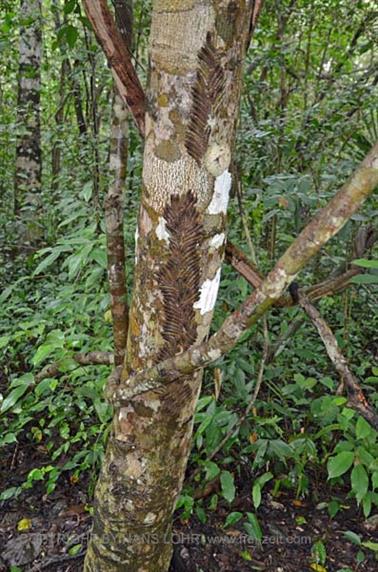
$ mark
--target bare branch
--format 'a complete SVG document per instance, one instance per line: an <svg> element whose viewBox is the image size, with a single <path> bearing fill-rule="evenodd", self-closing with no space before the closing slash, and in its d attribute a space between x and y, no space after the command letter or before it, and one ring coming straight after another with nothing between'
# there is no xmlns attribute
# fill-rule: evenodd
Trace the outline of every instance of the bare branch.
<svg viewBox="0 0 378 572"><path fill-rule="evenodd" d="M131 55L114 21L114 19L108 7L106 0L83 0L83 4L86 14L92 25L97 39L101 46L106 56L116 82L119 92L121 96L127 104L132 114L142 136L144 136L145 108L145 95L131 60Z"/></svg>
<svg viewBox="0 0 378 572"><path fill-rule="evenodd" d="M227 241L225 252L225 258L228 263L256 289L262 284L263 280L263 276L252 262L248 258L241 249L229 241Z"/></svg>
<svg viewBox="0 0 378 572"><path fill-rule="evenodd" d="M301 292L305 295L312 301L318 300L323 297L333 295L353 285L350 281L352 277L362 273L364 271L359 267L352 265L349 269L344 272L339 267L332 277L325 280L314 285L303 288ZM263 276L252 262L248 258L241 249L228 241L226 247L226 261L241 274L254 288L258 288L263 282ZM357 234L353 248L355 257L361 257L365 251L373 245L376 238L376 234L371 227L361 227ZM285 294L278 299L274 305L280 307L285 307L292 306L296 303L290 295Z"/></svg>
<svg viewBox="0 0 378 572"><path fill-rule="evenodd" d="M231 314L223 323L220 329L210 339L198 346L191 347L186 351L134 375L128 379L122 379L121 385L117 387L107 386L107 397L117 403L127 402L132 397L150 390L164 389L164 386L184 374L188 374L215 361L234 347L243 335L280 297L306 263L339 231L373 191L378 184L378 142L376 144L352 176L332 199L305 228L283 255L258 289L249 296L237 311Z"/></svg>
<svg viewBox="0 0 378 572"><path fill-rule="evenodd" d="M97 351L82 353L75 353L71 356L78 364L83 366L94 365L112 365L114 362L114 358L113 354L109 352ZM60 370L58 362L54 362L44 367L35 377L35 383L38 383L44 379L52 377L56 377L61 375L64 373Z"/></svg>
<svg viewBox="0 0 378 572"><path fill-rule="evenodd" d="M299 296L299 304L310 318L317 329L326 349L327 353L335 368L343 380L348 396L348 404L364 417L377 431L378 429L378 415L372 406L368 403L364 394L362 391L356 378L350 370L346 359L339 348L336 338L326 322L321 316L319 312L309 301L304 295Z"/></svg>

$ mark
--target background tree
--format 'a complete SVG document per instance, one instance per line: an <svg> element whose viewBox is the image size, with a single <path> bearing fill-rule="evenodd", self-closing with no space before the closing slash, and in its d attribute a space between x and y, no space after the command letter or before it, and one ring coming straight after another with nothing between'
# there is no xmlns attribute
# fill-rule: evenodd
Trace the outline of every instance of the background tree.
<svg viewBox="0 0 378 572"><path fill-rule="evenodd" d="M20 13L22 21L19 43L19 68L17 110L20 133L16 151L15 196L15 209L19 215L22 208L27 226L27 235L31 238L39 234L36 212L41 205L40 197L42 173L41 138L40 131L40 102L41 80L42 34L41 0L26 1L20 0Z"/></svg>

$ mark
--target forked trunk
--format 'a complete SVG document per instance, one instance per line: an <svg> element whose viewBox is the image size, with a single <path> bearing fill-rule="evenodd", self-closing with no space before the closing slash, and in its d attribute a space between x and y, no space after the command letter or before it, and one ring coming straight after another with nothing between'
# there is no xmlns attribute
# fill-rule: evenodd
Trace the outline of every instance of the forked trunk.
<svg viewBox="0 0 378 572"><path fill-rule="evenodd" d="M230 166L235 124L238 112L242 65L249 28L249 9L245 0L154 0L153 5L150 50L151 63L147 95L148 113L146 117L143 186L136 242L136 262L126 361L122 375L124 382L131 373L145 368L201 342L208 334L218 290L225 243L226 212L231 182ZM172 551L170 537L174 507L181 489L190 448L194 412L201 385L201 372L169 384L162 392L150 392L139 395L115 412L113 428L96 491L94 527L85 563L86 572L139 571L167 571L170 563Z"/></svg>

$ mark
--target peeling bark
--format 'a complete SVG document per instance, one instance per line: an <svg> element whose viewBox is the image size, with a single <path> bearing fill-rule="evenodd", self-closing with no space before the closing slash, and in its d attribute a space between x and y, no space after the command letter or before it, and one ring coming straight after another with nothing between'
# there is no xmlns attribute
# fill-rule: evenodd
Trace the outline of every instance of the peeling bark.
<svg viewBox="0 0 378 572"><path fill-rule="evenodd" d="M83 4L88 18L92 25L97 39L104 51L112 70L113 75L120 95L127 104L142 135L144 134L145 96L137 75L131 61L131 55L124 42L105 0L83 0Z"/></svg>
<svg viewBox="0 0 378 572"><path fill-rule="evenodd" d="M20 0L20 13L22 21L19 43L19 67L17 113L17 120L22 130L22 135L18 137L16 152L15 191L15 210L25 225L24 233L27 240L34 241L40 234L36 212L41 205L40 198L42 168L41 153L40 118L41 64L42 34L41 11L41 0Z"/></svg>

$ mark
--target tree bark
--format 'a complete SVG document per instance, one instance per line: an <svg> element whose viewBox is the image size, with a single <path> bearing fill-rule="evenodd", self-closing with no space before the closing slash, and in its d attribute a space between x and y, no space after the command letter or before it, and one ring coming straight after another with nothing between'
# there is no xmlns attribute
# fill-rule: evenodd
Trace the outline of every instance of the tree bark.
<svg viewBox="0 0 378 572"><path fill-rule="evenodd" d="M17 121L20 127L21 133L18 138L16 150L15 193L15 211L21 218L26 227L23 231L25 232L25 239L33 241L40 233L36 215L40 202L42 166L41 153L40 120L41 63L42 37L41 8L41 0L20 0L20 13L22 21L19 44L19 67L17 113Z"/></svg>
<svg viewBox="0 0 378 572"><path fill-rule="evenodd" d="M151 62L148 91L149 110L145 123L146 142L144 156L143 187L137 234L135 275L126 360L121 378L127 379L131 373L148 367L202 342L208 334L220 279L220 270L224 252L226 211L231 181L229 169L241 84L241 68L249 31L248 8L244 0L181 1L154 0L151 31ZM194 412L201 385L200 370L167 386L163 391L145 393L115 411L113 426L95 496L94 527L85 562L85 571L167 571L173 550L170 537L174 507L181 489L190 448Z"/></svg>
<svg viewBox="0 0 378 572"><path fill-rule="evenodd" d="M111 307L113 330L115 365L119 366L123 363L126 349L128 326L128 311L125 263L123 193L126 176L128 153L128 109L126 104L122 99L115 84L112 114L110 155L110 172L113 179L105 199L105 217L107 240L108 279L111 301ZM118 29L127 49L131 50L132 38L132 18L133 12L131 0L116 0L115 5L115 18Z"/></svg>

